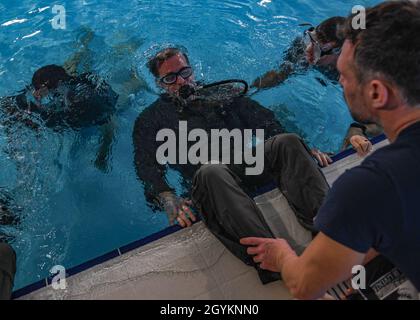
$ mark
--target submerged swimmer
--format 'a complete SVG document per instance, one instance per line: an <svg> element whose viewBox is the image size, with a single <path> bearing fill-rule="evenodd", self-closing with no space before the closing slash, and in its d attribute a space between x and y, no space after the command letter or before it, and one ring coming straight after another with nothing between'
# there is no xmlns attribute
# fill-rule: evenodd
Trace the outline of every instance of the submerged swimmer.
<svg viewBox="0 0 420 320"><path fill-rule="evenodd" d="M48 65L37 70L34 74L30 85L15 96L3 98L1 102L2 111L7 115L7 121L11 124L16 121L21 121L36 129L41 125L36 120L41 119L43 125L57 131L65 129L79 129L91 126L102 126L103 136L95 164L98 168L105 169L113 133L109 130L111 118L116 110L116 104L118 96L106 82L92 73L87 73L76 76L69 75L63 67L55 65Z"/></svg>
<svg viewBox="0 0 420 320"><path fill-rule="evenodd" d="M286 51L283 62L280 66L278 70L272 70L254 80L252 87L263 89L271 88L279 85L286 81L290 76L307 71L310 67L314 67L322 73L328 78L333 81L338 81L339 75L336 66L343 42L337 35L337 31L345 22L345 17L333 17L324 21L316 27L312 26L304 32L303 37L299 37L294 40L290 48Z"/></svg>
<svg viewBox="0 0 420 320"><path fill-rule="evenodd" d="M13 105L18 109L8 111L13 112L23 111L30 114L33 113L38 114L42 119L47 127L59 130L66 127L76 129L93 125L100 125L106 123L115 110L115 106L118 96L109 85L98 77L90 73L83 74L78 76L70 76L62 67L55 65L49 65L39 69L34 73L31 86L26 89L21 93L13 98L17 103Z"/></svg>
<svg viewBox="0 0 420 320"><path fill-rule="evenodd" d="M141 44L141 41L133 38L110 47L106 45L101 37L96 36L92 30L87 27L81 27L75 44L77 49L62 66L54 65L44 66L34 73L31 84L15 96L0 99L0 107L5 114L9 127L13 127L15 121L20 121L34 128L45 126L57 131L68 129L77 130L92 126L97 126L101 135L96 159L94 163L96 167L102 171L108 171L108 160L118 123L115 114L122 111L129 106L135 96L139 91L147 89L144 82L131 64L135 52ZM93 71L97 56L107 68L107 82ZM91 49L91 43L101 47L107 56L102 56Z"/></svg>

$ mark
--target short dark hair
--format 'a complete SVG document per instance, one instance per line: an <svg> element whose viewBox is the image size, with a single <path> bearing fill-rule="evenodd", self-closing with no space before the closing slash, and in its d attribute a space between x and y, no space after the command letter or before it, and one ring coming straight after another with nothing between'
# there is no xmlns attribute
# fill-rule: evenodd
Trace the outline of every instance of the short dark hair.
<svg viewBox="0 0 420 320"><path fill-rule="evenodd" d="M324 43L333 42L337 42L337 44L341 46L344 41L338 32L339 29L343 27L346 22L346 17L335 16L328 19L324 21L316 27L316 31L317 37L320 41Z"/></svg>
<svg viewBox="0 0 420 320"><path fill-rule="evenodd" d="M32 83L33 87L37 90L44 86L45 86L49 89L53 89L57 87L60 81L66 81L72 78L67 73L64 68L56 65L47 65L37 70L34 74L32 78Z"/></svg>
<svg viewBox="0 0 420 320"><path fill-rule="evenodd" d="M174 56L179 54L183 56L188 64L189 64L189 60L187 54L182 51L178 48L171 47L162 50L157 53L152 59L150 59L147 65L150 71L155 77L159 77L159 69L163 62Z"/></svg>
<svg viewBox="0 0 420 320"><path fill-rule="evenodd" d="M354 56L356 73L360 82L367 80L373 74L379 74L386 80L399 87L407 103L413 105L420 103L420 43L419 39L420 25L420 1L399 0L399 1L388 1L366 10L366 29L353 29L352 22L355 15L350 15L346 22L343 32L344 38L349 40L356 46Z"/></svg>

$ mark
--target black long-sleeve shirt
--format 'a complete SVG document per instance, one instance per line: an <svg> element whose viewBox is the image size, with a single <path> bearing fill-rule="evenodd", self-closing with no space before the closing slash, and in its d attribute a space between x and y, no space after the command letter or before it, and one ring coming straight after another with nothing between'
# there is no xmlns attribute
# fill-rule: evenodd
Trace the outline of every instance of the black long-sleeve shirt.
<svg viewBox="0 0 420 320"><path fill-rule="evenodd" d="M165 128L173 130L176 135L178 141L179 121L188 121L188 133L193 129L204 129L210 137L211 129L226 129L230 131L234 129L264 129L265 139L284 132L284 130L271 111L265 108L255 101L245 97L236 98L229 103L221 104L222 103L211 104L201 101L196 101L182 108L166 95L162 95L159 99L141 113L134 124L133 138L135 158L135 167L139 178L144 184L146 197L149 202L156 203L157 197L161 192L174 190L168 185L165 176L167 167L158 163L156 159L156 151L162 143L155 140L158 131ZM188 185L199 166L190 164L169 164L170 167L181 173L184 180ZM188 149L192 145L196 142L188 142ZM179 151L177 147L177 160Z"/></svg>

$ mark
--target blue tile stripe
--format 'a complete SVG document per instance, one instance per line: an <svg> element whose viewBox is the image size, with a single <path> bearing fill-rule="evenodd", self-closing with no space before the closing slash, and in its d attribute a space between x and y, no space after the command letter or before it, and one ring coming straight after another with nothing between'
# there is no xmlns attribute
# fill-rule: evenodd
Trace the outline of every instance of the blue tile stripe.
<svg viewBox="0 0 420 320"><path fill-rule="evenodd" d="M12 297L12 299L15 299L28 294L32 292L42 288L46 286L46 284L45 279L43 279L24 287L13 292Z"/></svg>
<svg viewBox="0 0 420 320"><path fill-rule="evenodd" d="M182 229L184 229L178 225L173 225L158 232L114 250L76 266L66 270L66 276L69 277L77 274L88 269L117 257L120 255L124 254L172 234ZM14 291L12 295L12 299L16 299L23 296L50 285L54 276L49 276L48 278L40 280L22 288ZM331 157L334 163L357 152L353 149L348 149ZM255 196L271 191L276 187L274 182L260 189L255 194ZM372 144L376 144L385 140L387 136L381 135L371 139ZM194 224L202 220L198 217L197 221Z"/></svg>

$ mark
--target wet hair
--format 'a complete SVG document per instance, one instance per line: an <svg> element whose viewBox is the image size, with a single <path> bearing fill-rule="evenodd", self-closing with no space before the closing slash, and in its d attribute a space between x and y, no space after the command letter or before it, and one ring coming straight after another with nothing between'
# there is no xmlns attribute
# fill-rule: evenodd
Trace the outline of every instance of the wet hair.
<svg viewBox="0 0 420 320"><path fill-rule="evenodd" d="M335 16L337 17L332 17L324 21L316 27L316 33L319 40L323 43L336 42L338 46L342 45L344 41L341 35L338 31L343 27L346 21L346 17Z"/></svg>
<svg viewBox="0 0 420 320"><path fill-rule="evenodd" d="M32 84L36 91L45 85L48 89L52 89L57 88L60 81L66 81L72 78L70 75L68 75L64 68L56 65L47 65L37 70L34 74L32 78Z"/></svg>
<svg viewBox="0 0 420 320"><path fill-rule="evenodd" d="M354 56L356 74L360 82L366 81L374 75L379 75L400 89L407 103L411 105L416 105L420 103L420 43L419 39L420 23L420 1L399 0L401 1L388 1L366 10L366 29L355 29L351 26L355 15L349 15L343 30L343 37L349 40L356 46Z"/></svg>
<svg viewBox="0 0 420 320"><path fill-rule="evenodd" d="M151 59L149 61L147 65L150 71L155 77L159 77L159 69L163 62L174 56L178 55L179 54L183 56L188 64L189 64L189 60L187 55L182 51L180 49L171 47L172 48L167 48L160 51Z"/></svg>

